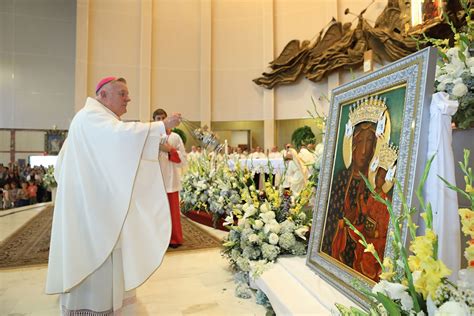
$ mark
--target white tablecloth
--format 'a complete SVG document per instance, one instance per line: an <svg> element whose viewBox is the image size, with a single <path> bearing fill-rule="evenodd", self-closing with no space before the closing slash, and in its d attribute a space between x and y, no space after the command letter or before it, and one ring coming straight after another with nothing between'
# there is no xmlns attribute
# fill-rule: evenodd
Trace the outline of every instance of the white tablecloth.
<svg viewBox="0 0 474 316"><path fill-rule="evenodd" d="M238 162L241 168L250 170L253 173L267 173L280 174L280 175L284 173L285 167L284 160L281 158L268 159L264 158L265 159L239 159ZM228 160L229 168L234 171L237 161L233 160Z"/></svg>

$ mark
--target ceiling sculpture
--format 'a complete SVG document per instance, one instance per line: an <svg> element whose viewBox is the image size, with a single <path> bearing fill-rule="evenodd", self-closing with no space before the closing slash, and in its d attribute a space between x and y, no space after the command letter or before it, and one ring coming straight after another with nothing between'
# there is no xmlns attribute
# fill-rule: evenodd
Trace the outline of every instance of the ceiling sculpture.
<svg viewBox="0 0 474 316"><path fill-rule="evenodd" d="M352 23L343 24L333 18L327 27L322 30L315 41L305 41L293 40L288 43L278 57L269 64L271 70L262 74L262 76L253 80L258 85L271 89L277 85L290 84L298 80L301 75L314 82L320 81L330 73L342 69L356 69L364 63L364 52L372 49L376 63L381 63L385 60L391 62L411 54L417 50L416 41L408 34L410 26L410 1L389 0L383 11L372 26L363 16L367 8L358 15L356 28L352 29ZM347 8L344 14L352 14Z"/></svg>

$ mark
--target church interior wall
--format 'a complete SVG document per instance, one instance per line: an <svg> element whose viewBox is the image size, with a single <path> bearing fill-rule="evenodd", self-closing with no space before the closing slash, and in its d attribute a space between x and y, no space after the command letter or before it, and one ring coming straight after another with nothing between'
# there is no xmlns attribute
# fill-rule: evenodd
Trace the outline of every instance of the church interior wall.
<svg viewBox="0 0 474 316"><path fill-rule="evenodd" d="M45 132L40 131L20 131L15 131L15 144L16 150L21 151L40 151L38 152L44 151Z"/></svg>
<svg viewBox="0 0 474 316"><path fill-rule="evenodd" d="M0 1L0 84L0 128L51 128L54 124L61 128L67 128L74 112L73 102L74 98L75 32L76 6L75 1L57 1L53 0L33 1L8 1Z"/></svg>
<svg viewBox="0 0 474 316"><path fill-rule="evenodd" d="M200 121L200 38L201 24L200 1L173 1L153 0L152 42L151 83L151 113L157 108L161 107L170 112L181 112L189 120Z"/></svg>
<svg viewBox="0 0 474 316"><path fill-rule="evenodd" d="M291 143L292 134L297 128L305 126L305 125L310 127L315 136L316 143L322 142L322 135L323 131L318 127L316 125L314 120L310 118L300 119L278 120L276 122L276 131L277 137L276 144L280 150L283 149L286 144Z"/></svg>
<svg viewBox="0 0 474 316"><path fill-rule="evenodd" d="M123 119L148 121L156 107L162 107L170 112L179 111L187 120L218 126L235 121L246 123L254 138L254 144L270 148L274 143L281 146L294 124L289 121L309 118L307 111L312 109L311 97L329 96L331 89L362 74L361 71L336 73L316 84L303 78L296 84L278 87L269 91L254 84L252 80L265 71L269 61L268 52L276 57L290 40L313 40L334 15L339 21L357 23L357 17L343 14L346 7L357 14L367 5L367 1L337 0L283 0L227 1L223 0L201 1L140 0L111 2L106 0L83 0L58 2L53 0L29 1L2 1L0 7L1 63L0 80L0 94L4 101L1 105L0 128L36 128L51 129L54 124L59 128L67 128L75 112L83 106L85 97L94 95L95 84L102 77L113 74L127 78L132 100ZM383 0L376 0L364 15L372 24L387 2ZM321 105L323 114L327 112L328 103ZM262 128L263 121L273 123ZM256 131L251 122L259 122Z"/></svg>
<svg viewBox="0 0 474 316"><path fill-rule="evenodd" d="M262 119L263 111L263 94L260 87L256 86L251 80L262 71L263 37L263 0L249 1L220 1L214 0L212 4L212 121L231 121L254 120Z"/></svg>
<svg viewBox="0 0 474 316"><path fill-rule="evenodd" d="M216 131L217 134L219 134L219 131L229 131L236 130L234 131L243 130L250 130L251 134L251 138L252 140L250 145L253 147L258 146L263 146L264 135L263 131L264 129L264 125L263 121L231 121L233 122L227 121L229 122L212 122L211 127L212 130ZM224 141L223 139L220 140Z"/></svg>
<svg viewBox="0 0 474 316"><path fill-rule="evenodd" d="M6 130L0 130L0 163L6 163L10 161L10 152L9 154L10 146L10 132Z"/></svg>
<svg viewBox="0 0 474 316"><path fill-rule="evenodd" d="M140 1L118 1L113 3L109 1L103 1L91 0L89 3L89 13L88 54L87 89L89 97L95 95L95 86L98 79L109 75L113 75L126 78L129 89L131 93L131 101L127 109L127 114L122 118L135 120L140 117L140 109L138 105L139 95L139 74L141 70L139 67L140 61L140 34L141 30Z"/></svg>

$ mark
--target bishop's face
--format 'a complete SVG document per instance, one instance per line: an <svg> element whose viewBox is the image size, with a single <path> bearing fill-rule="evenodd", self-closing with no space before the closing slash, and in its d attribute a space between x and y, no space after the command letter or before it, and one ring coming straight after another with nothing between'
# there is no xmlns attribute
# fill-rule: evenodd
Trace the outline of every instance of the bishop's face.
<svg viewBox="0 0 474 316"><path fill-rule="evenodd" d="M131 100L129 97L129 93L127 85L124 83L119 81L115 81L110 87L107 91L106 98L106 106L119 117L127 112L127 105Z"/></svg>

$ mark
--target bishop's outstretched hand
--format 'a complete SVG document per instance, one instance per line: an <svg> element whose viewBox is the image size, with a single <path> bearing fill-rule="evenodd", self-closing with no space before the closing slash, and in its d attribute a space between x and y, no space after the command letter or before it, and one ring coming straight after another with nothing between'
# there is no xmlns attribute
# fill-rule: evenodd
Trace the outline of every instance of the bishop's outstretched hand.
<svg viewBox="0 0 474 316"><path fill-rule="evenodd" d="M165 126L166 129L170 129L175 127L179 125L182 119L182 118L180 113L174 113L164 119L163 122Z"/></svg>

